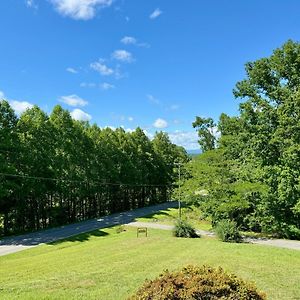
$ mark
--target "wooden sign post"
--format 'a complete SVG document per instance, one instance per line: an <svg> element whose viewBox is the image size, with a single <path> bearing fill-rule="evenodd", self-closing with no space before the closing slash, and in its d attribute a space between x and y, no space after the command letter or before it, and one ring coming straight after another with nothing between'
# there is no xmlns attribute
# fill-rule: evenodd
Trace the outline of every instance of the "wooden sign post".
<svg viewBox="0 0 300 300"><path fill-rule="evenodd" d="M140 233L141 234L145 233L146 238L147 236L147 228L145 227L138 227L137 230L137 236L138 238Z"/></svg>

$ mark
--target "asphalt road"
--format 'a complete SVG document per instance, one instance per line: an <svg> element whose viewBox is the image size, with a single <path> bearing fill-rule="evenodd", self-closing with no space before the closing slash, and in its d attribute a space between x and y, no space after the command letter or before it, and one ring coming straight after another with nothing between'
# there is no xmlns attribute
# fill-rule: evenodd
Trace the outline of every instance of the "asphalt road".
<svg viewBox="0 0 300 300"><path fill-rule="evenodd" d="M136 218L154 213L158 211L174 207L177 207L178 203L172 201L148 207L141 208L125 212L117 213L99 218L54 228L22 235L6 238L0 240L0 256L28 249L44 243L48 243L83 233L120 224L126 224L132 222Z"/></svg>

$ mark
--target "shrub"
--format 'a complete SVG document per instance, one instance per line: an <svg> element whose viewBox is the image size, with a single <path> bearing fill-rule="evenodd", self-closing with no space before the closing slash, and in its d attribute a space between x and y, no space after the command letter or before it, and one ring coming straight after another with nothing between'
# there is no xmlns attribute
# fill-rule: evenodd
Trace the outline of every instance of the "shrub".
<svg viewBox="0 0 300 300"><path fill-rule="evenodd" d="M125 226L123 225L119 225L121 226L116 227L116 233L118 233L118 234L122 232L126 231Z"/></svg>
<svg viewBox="0 0 300 300"><path fill-rule="evenodd" d="M255 300L261 300L266 299L265 293L258 292L255 286L240 279L234 275L224 272L222 268L215 269L207 266L198 267L192 266L188 266L179 271L171 273L166 271L157 278L151 281L146 281L143 286L139 289L135 295L131 296L128 300L170 300L193 299L232 299Z"/></svg>
<svg viewBox="0 0 300 300"><path fill-rule="evenodd" d="M222 220L218 222L215 228L215 231L220 240L221 240L224 242L239 242L243 239L242 238L238 230L236 223L233 221L228 220L226 219L227 220Z"/></svg>
<svg viewBox="0 0 300 300"><path fill-rule="evenodd" d="M199 237L196 232L194 228L186 221L182 220L177 220L173 231L173 235L177 237L194 238Z"/></svg>

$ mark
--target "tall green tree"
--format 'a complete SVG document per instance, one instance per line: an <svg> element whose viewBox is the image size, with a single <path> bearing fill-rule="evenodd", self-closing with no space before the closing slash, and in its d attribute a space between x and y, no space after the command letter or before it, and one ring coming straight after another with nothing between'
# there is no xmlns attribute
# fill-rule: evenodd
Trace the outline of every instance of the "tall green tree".
<svg viewBox="0 0 300 300"><path fill-rule="evenodd" d="M257 166L260 170L260 181L268 186L268 194L260 204L256 219L263 228L279 232L287 236L293 237L300 234L300 216L297 209L300 199L300 191L299 187L300 171L299 165L300 157L300 74L300 44L288 40L281 48L276 49L270 57L260 59L246 64L246 78L237 83L234 93L236 97L245 100L240 104L239 133L235 133L240 147L241 159Z"/></svg>
<svg viewBox="0 0 300 300"><path fill-rule="evenodd" d="M0 223L3 216L4 232L6 235L9 230L9 216L10 212L15 205L15 193L18 189L19 182L17 178L8 176L5 174L16 174L18 163L18 156L20 151L19 146L19 142L17 132L17 118L13 110L10 106L8 102L4 100L0 100Z"/></svg>
<svg viewBox="0 0 300 300"><path fill-rule="evenodd" d="M199 141L198 141L203 152L214 149L216 145L216 138L214 134L214 129L216 126L212 118L205 118L197 116L195 121L192 123L193 127L197 130L199 138Z"/></svg>

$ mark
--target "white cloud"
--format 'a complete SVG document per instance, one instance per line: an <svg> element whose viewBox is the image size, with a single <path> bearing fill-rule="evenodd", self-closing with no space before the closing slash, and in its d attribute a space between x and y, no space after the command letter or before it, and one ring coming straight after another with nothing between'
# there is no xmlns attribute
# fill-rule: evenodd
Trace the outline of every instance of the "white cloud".
<svg viewBox="0 0 300 300"><path fill-rule="evenodd" d="M115 88L115 86L111 84L105 82L101 84L100 83L100 88L104 90L107 90Z"/></svg>
<svg viewBox="0 0 300 300"><path fill-rule="evenodd" d="M154 127L160 129L166 128L168 126L168 122L166 120L159 118L158 119L157 118L153 124Z"/></svg>
<svg viewBox="0 0 300 300"><path fill-rule="evenodd" d="M106 76L112 75L114 72L114 70L105 65L102 61L102 60L98 62L94 62L90 64L90 67L94 70L100 73L101 75Z"/></svg>
<svg viewBox="0 0 300 300"><path fill-rule="evenodd" d="M137 41L134 37L126 36L121 39L121 43L126 44L124 45L132 44L136 44L137 42Z"/></svg>
<svg viewBox="0 0 300 300"><path fill-rule="evenodd" d="M27 7L35 9L38 9L38 7L34 0L26 0L25 3Z"/></svg>
<svg viewBox="0 0 300 300"><path fill-rule="evenodd" d="M126 45L135 45L135 46L148 48L151 46L148 43L140 42L135 38L130 36L125 36L119 41L122 43Z"/></svg>
<svg viewBox="0 0 300 300"><path fill-rule="evenodd" d="M149 102L152 102L150 103L160 105L161 104L160 100L156 98L152 95L151 94L147 94L146 97L148 98Z"/></svg>
<svg viewBox="0 0 300 300"><path fill-rule="evenodd" d="M135 129L129 128L124 128L126 132L131 133L135 131Z"/></svg>
<svg viewBox="0 0 300 300"><path fill-rule="evenodd" d="M76 69L69 67L65 70L68 72L75 74L79 73L78 72Z"/></svg>
<svg viewBox="0 0 300 300"><path fill-rule="evenodd" d="M132 122L134 119L134 118L130 116L129 118L128 116L128 121Z"/></svg>
<svg viewBox="0 0 300 300"><path fill-rule="evenodd" d="M80 106L82 107L88 104L89 103L85 100L74 94L71 95L63 96L62 95L59 101L64 103L70 106L77 107L75 106Z"/></svg>
<svg viewBox="0 0 300 300"><path fill-rule="evenodd" d="M162 13L162 11L158 8L156 9L150 14L149 18L151 19L155 19L161 15Z"/></svg>
<svg viewBox="0 0 300 300"><path fill-rule="evenodd" d="M24 101L10 100L9 102L11 107L13 108L16 113L17 114L19 115L26 111L28 109L32 108L33 106L34 105L26 101Z"/></svg>
<svg viewBox="0 0 300 300"><path fill-rule="evenodd" d="M21 114L28 109L32 108L34 105L26 101L10 100L5 97L5 96L4 92L0 90L0 100L4 99L6 98L6 99L9 103L12 108L15 112L15 113L19 115Z"/></svg>
<svg viewBox="0 0 300 300"><path fill-rule="evenodd" d="M170 141L171 139L172 143L176 144L183 147L188 150L198 150L200 147L198 143L198 136L197 132L191 131L192 132L184 131L174 131L176 132L169 133Z"/></svg>
<svg viewBox="0 0 300 300"><path fill-rule="evenodd" d="M71 115L71 116L74 120L83 121L89 121L93 118L87 113L86 113L80 109L75 109L70 113Z"/></svg>
<svg viewBox="0 0 300 300"><path fill-rule="evenodd" d="M81 84L80 82L80 87L86 87L91 88L96 87L96 83L90 82L82 82Z"/></svg>
<svg viewBox="0 0 300 300"><path fill-rule="evenodd" d="M125 50L117 50L112 53L112 58L113 58L120 61L129 63L133 61L133 57L131 53Z"/></svg>
<svg viewBox="0 0 300 300"><path fill-rule="evenodd" d="M97 9L101 9L107 7L111 5L113 1L111 0L50 0L54 6L55 8L61 15L66 16L72 18L76 20L88 20L94 18L96 14Z"/></svg>

